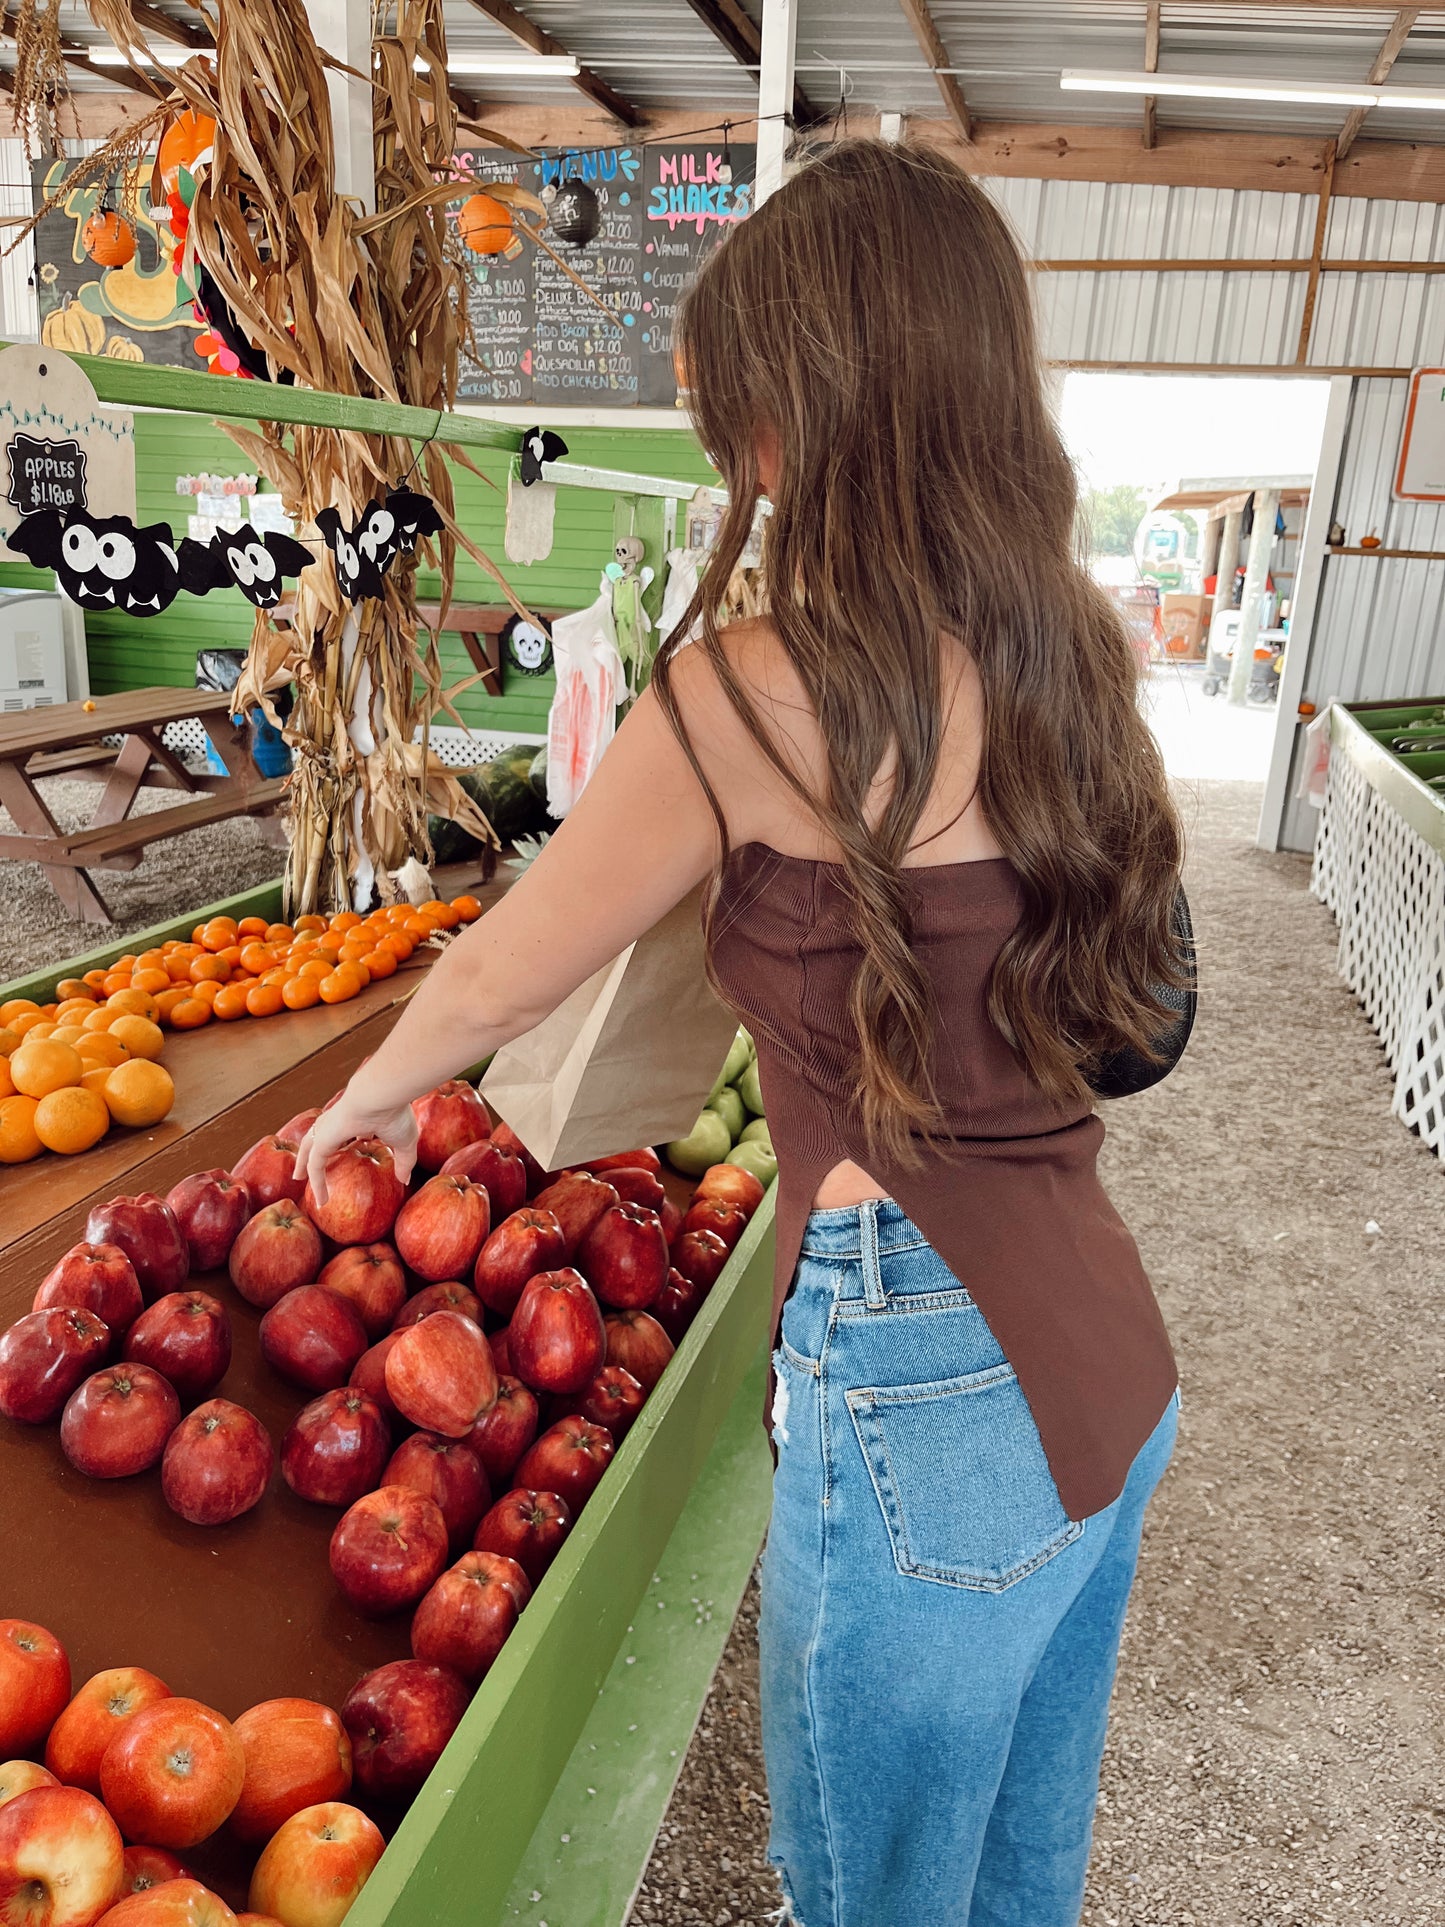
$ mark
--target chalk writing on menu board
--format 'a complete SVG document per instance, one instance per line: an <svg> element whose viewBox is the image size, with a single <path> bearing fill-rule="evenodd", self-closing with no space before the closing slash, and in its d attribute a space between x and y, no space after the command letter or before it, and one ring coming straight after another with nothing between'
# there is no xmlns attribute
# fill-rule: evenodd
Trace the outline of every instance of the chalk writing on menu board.
<svg viewBox="0 0 1445 1927"><path fill-rule="evenodd" d="M545 253L524 242L524 253L512 260L467 255L474 355L463 358L459 392L463 400L502 403L548 402L593 406L674 405L673 322L680 296L711 246L751 209L755 149L734 143L728 156L734 179L724 181L721 147L653 145L577 150L531 163L491 150L458 153L456 167L484 188L488 180L516 181L535 192L570 175L586 180L598 196L602 218L596 238L584 248L569 248L546 236L617 319L610 322Z"/></svg>

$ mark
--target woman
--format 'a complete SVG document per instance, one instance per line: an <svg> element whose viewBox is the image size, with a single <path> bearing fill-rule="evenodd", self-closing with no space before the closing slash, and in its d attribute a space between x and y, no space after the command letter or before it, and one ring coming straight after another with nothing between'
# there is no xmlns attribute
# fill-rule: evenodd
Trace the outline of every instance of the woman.
<svg viewBox="0 0 1445 1927"><path fill-rule="evenodd" d="M1137 1254L1094 1172L1102 1132L1084 1076L1110 1050L1146 1046L1162 1015L1148 985L1171 978L1169 920L1182 852L1159 758L1135 705L1135 664L1124 631L1074 559L1075 482L1042 396L1024 264L986 195L944 158L914 149L847 141L806 167L713 253L685 304L680 333L695 423L729 487L729 509L701 591L702 639L684 649L673 638L579 804L505 900L452 947L304 1149L315 1182L338 1144L374 1132L410 1163L413 1096L531 1026L702 880L711 878L710 955L720 988L754 1030L779 1165L774 1514L763 1570L762 1706L776 1859L796 1927L1065 1927L1079 1916L1111 1678L1146 1502L1172 1451L1177 1401L1172 1353ZM720 628L718 605L763 492L771 618Z"/></svg>

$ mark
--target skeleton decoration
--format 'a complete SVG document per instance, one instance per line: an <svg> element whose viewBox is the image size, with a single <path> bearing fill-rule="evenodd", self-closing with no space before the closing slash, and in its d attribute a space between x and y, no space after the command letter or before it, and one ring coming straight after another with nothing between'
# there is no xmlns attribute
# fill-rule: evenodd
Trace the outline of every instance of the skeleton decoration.
<svg viewBox="0 0 1445 1927"><path fill-rule="evenodd" d="M237 587L258 609L274 608L282 597L284 577L296 577L317 559L305 546L279 531L265 532L247 528L232 532L219 528L209 543L202 544L185 537L179 550L181 587L202 596L214 588Z"/></svg>
<svg viewBox="0 0 1445 1927"><path fill-rule="evenodd" d="M443 524L431 499L403 486L389 492L385 504L370 500L356 523L348 529L335 509L327 507L316 518L316 524L335 560L337 578L342 594L353 603L382 594L383 579L399 551L413 552L418 540L440 533Z"/></svg>
<svg viewBox="0 0 1445 1927"><path fill-rule="evenodd" d="M520 455L520 475L523 485L529 487L542 480L542 464L558 461L569 452L568 446L562 438L553 432L536 427L524 432Z"/></svg>
<svg viewBox="0 0 1445 1927"><path fill-rule="evenodd" d="M11 547L37 566L55 570L63 594L84 608L100 611L117 610L140 618L159 614L171 604L181 584L178 557L171 528L165 522L139 528L128 516L98 517L79 507L66 510L49 509L23 517L6 539Z"/></svg>

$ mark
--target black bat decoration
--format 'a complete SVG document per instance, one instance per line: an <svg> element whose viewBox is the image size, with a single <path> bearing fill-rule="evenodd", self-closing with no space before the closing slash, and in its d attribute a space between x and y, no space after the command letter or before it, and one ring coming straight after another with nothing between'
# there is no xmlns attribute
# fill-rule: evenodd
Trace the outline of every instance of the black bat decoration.
<svg viewBox="0 0 1445 1927"><path fill-rule="evenodd" d="M272 608L282 599L284 577L296 577L317 559L305 546L279 531L260 532L250 528L234 532L218 529L209 543L201 544L185 538L180 545L181 586L200 596L215 588L237 587L258 608Z"/></svg>
<svg viewBox="0 0 1445 1927"><path fill-rule="evenodd" d="M347 529L335 508L324 509L315 521L335 560L338 584L343 594L353 603L383 594L382 580L398 552L413 550L419 539L441 533L444 523L430 498L402 486L389 492L385 504L370 500L356 523Z"/></svg>
<svg viewBox="0 0 1445 1927"><path fill-rule="evenodd" d="M396 518L396 539L398 547L413 552L419 539L437 536L443 532L444 523L433 501L425 495L401 485L388 494L385 507Z"/></svg>
<svg viewBox="0 0 1445 1927"><path fill-rule="evenodd" d="M54 569L64 595L84 608L100 611L115 610L141 617L157 615L170 605L181 585L178 556L172 531L167 522L141 527L125 516L96 517L80 507L67 510L48 509L22 518L7 539L10 546L37 566Z"/></svg>
<svg viewBox="0 0 1445 1927"><path fill-rule="evenodd" d="M523 486L530 486L541 479L543 463L558 461L569 452L568 446L563 439L552 431L533 428L524 432L521 450L520 475Z"/></svg>

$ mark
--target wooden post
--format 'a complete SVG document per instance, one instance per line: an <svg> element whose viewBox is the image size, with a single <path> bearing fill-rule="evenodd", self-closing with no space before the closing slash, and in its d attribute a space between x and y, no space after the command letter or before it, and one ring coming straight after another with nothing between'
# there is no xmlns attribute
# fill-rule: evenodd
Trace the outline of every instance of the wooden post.
<svg viewBox="0 0 1445 1927"><path fill-rule="evenodd" d="M368 212L376 211L372 87L372 15L366 0L306 0L306 10L319 47L364 78L329 69L326 76L332 114L337 192L361 202Z"/></svg>
<svg viewBox="0 0 1445 1927"><path fill-rule="evenodd" d="M763 0L758 106L755 204L759 204L782 185L785 175L785 159L790 133L787 116L792 112L797 24L797 0Z"/></svg>
<svg viewBox="0 0 1445 1927"><path fill-rule="evenodd" d="M1279 505L1279 492L1276 488L1256 491L1254 498L1254 519L1248 552L1239 626L1227 692L1229 701L1237 706L1245 704L1253 668L1254 650L1260 628L1260 615L1275 537L1275 528Z"/></svg>

